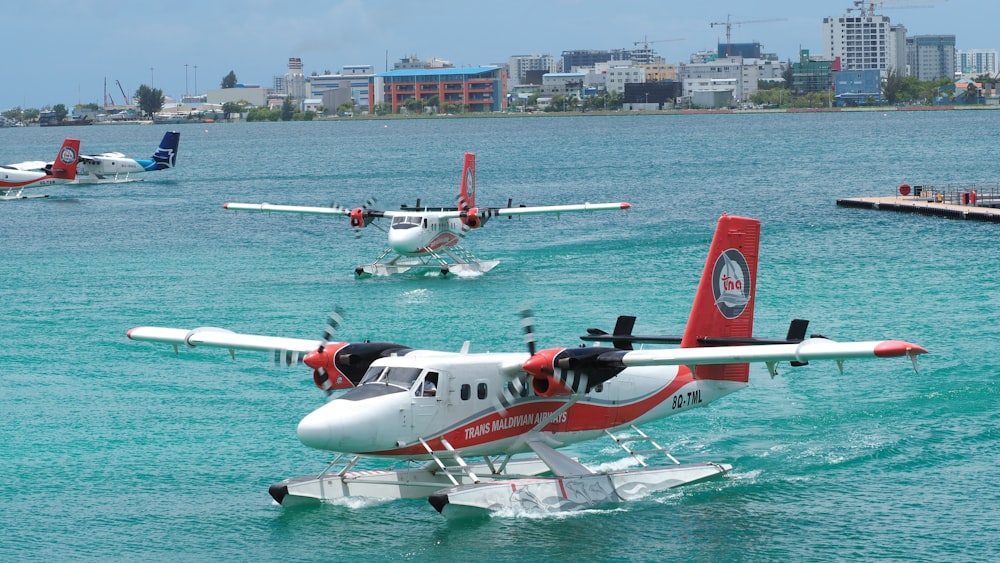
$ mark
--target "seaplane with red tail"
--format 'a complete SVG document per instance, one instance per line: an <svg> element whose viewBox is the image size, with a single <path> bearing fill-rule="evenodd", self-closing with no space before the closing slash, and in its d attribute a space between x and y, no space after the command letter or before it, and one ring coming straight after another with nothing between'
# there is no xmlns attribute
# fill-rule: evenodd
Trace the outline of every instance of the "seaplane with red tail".
<svg viewBox="0 0 1000 563"><path fill-rule="evenodd" d="M171 343L175 346L265 350L287 365L301 361L313 370L314 383L331 395L324 405L306 415L297 426L298 439L307 446L339 454L320 474L290 478L270 486L270 495L281 505L334 501L346 497L423 498L448 518L506 510L546 513L579 509L639 498L656 492L725 475L732 467L723 463L681 463L639 428L644 424L707 405L748 385L750 362L763 362L774 377L779 361L796 367L820 360L834 360L841 368L846 359L906 357L915 362L926 350L917 344L896 340L841 342L805 333L808 321L794 320L785 339L765 339L752 337L760 226L758 220L725 215L719 220L685 331L679 336L633 335L634 317L620 316L612 333L590 328L582 340L607 344L536 349L533 317L527 310L520 313L527 350L502 353L472 353L468 341L457 351L423 350L388 342L329 342L342 317L338 309L320 341L244 334L214 328L184 329L139 326L128 331L131 340ZM598 472L557 449L608 436L636 459L628 469ZM355 470L356 463L365 458L414 461L414 466L393 469ZM680 346L635 348L636 343Z"/></svg>
<svg viewBox="0 0 1000 563"><path fill-rule="evenodd" d="M475 154L466 152L457 207L445 208L422 207L418 199L415 207L402 206L399 211L374 210L375 200L371 198L365 205L349 209L340 206L320 207L240 203L225 203L224 208L236 211L329 215L348 217L350 225L358 235L361 229L370 225L387 232L388 246L373 262L356 266L355 271L356 276L400 274L409 271L439 271L441 276L484 273L499 265L499 260L481 260L460 244L468 232L482 227L493 217L619 210L627 210L632 206L627 202L511 207L510 200L507 207L477 207ZM376 221L385 217L391 220L387 230Z"/></svg>
<svg viewBox="0 0 1000 563"><path fill-rule="evenodd" d="M27 162L16 164L0 166L0 199L22 199L30 197L45 197L43 196L22 196L23 189L73 182L76 178L79 159L80 141L76 139L66 138L52 163L38 162Z"/></svg>

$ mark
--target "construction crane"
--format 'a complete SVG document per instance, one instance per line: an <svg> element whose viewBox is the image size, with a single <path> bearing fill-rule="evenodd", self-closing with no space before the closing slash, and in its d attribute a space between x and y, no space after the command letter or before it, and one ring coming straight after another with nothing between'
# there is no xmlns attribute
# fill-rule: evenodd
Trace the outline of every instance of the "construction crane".
<svg viewBox="0 0 1000 563"><path fill-rule="evenodd" d="M645 50L649 50L649 44L655 43L668 42L681 41L685 38L677 38L654 40L650 40L644 35L644 39L639 41L635 41L634 44L636 46L642 44Z"/></svg>
<svg viewBox="0 0 1000 563"><path fill-rule="evenodd" d="M731 29L733 25L739 25L755 23L760 23L784 21L786 20L783 18L741 21L731 21L731 16L728 14L725 22L714 22L710 23L710 27L722 26L722 25L726 26L726 57L731 56Z"/></svg>
<svg viewBox="0 0 1000 563"><path fill-rule="evenodd" d="M124 98L123 105L128 106L130 105L130 100L128 96L126 95L124 90L120 82L121 81L116 80L116 82L122 94L123 98Z"/></svg>
<svg viewBox="0 0 1000 563"><path fill-rule="evenodd" d="M875 15L876 6L880 9L903 9L926 8L932 8L926 3L936 1L934 0L854 0L854 8L848 8L847 12L854 11L858 11L860 16L864 17L866 16L870 17ZM906 5L885 7L884 4L899 3L908 3L910 2L920 2L920 5Z"/></svg>

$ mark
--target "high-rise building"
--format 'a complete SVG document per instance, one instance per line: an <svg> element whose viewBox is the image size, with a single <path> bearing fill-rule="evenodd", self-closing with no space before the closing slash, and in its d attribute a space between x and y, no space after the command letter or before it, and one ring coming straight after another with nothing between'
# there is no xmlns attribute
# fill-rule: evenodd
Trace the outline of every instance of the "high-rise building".
<svg viewBox="0 0 1000 563"><path fill-rule="evenodd" d="M932 81L944 78L955 80L956 61L955 40L955 35L922 35L907 38L906 40L909 74L922 81Z"/></svg>
<svg viewBox="0 0 1000 563"><path fill-rule="evenodd" d="M976 75L989 74L994 75L998 73L998 52L994 49L972 49L968 50L961 50L956 52L956 70L964 74L969 74Z"/></svg>
<svg viewBox="0 0 1000 563"><path fill-rule="evenodd" d="M530 55L518 55L510 57L509 66L509 87L512 88L519 85L529 83L527 75L533 71L542 71L531 74L539 77L547 73L552 73L558 70L555 57L551 55L532 54Z"/></svg>
<svg viewBox="0 0 1000 563"><path fill-rule="evenodd" d="M906 64L905 49L901 49L906 31L905 27L892 25L888 17L863 11L857 16L851 15L836 17L824 17L823 22L823 34L827 57L832 59L839 58L843 70L878 70L884 78L892 68L901 74L905 74Z"/></svg>
<svg viewBox="0 0 1000 563"><path fill-rule="evenodd" d="M306 84L305 77L302 70L303 66L300 58L289 58L288 63L288 71L285 75L284 80L284 93L290 98L301 100L305 99L306 95Z"/></svg>

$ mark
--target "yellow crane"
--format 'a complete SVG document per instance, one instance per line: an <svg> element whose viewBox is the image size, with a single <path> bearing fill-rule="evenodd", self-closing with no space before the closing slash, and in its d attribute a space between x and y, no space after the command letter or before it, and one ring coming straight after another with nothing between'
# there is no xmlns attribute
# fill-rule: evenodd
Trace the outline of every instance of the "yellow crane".
<svg viewBox="0 0 1000 563"><path fill-rule="evenodd" d="M731 56L731 29L733 25L739 25L755 23L765 23L770 22L785 21L785 18L740 21L732 21L730 15L727 15L726 22L714 22L710 23L710 27L722 26L726 26L726 57Z"/></svg>

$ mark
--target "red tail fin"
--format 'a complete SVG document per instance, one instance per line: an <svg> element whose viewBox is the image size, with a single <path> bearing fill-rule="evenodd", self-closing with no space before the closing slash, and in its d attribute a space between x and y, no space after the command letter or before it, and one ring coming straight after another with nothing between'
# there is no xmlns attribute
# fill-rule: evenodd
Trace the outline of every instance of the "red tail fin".
<svg viewBox="0 0 1000 563"><path fill-rule="evenodd" d="M752 337L755 291L759 249L760 222L755 219L724 215L719 220L695 298L690 317L680 347L701 347L698 339L705 336ZM698 366L697 379L718 379L748 382L749 364L730 364L726 365Z"/></svg>
<svg viewBox="0 0 1000 563"><path fill-rule="evenodd" d="M76 176L80 144L79 139L66 138L63 143L52 165L52 176L56 178L67 180L74 180Z"/></svg>
<svg viewBox="0 0 1000 563"><path fill-rule="evenodd" d="M475 184L476 180L475 163L475 153L467 152L464 157L463 174L460 192L458 199L458 210L466 210L475 207Z"/></svg>

